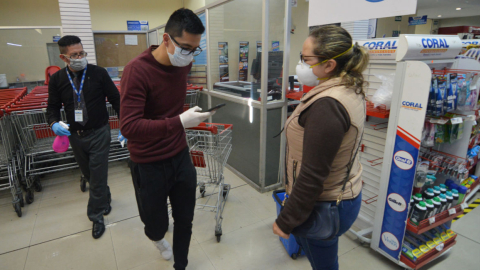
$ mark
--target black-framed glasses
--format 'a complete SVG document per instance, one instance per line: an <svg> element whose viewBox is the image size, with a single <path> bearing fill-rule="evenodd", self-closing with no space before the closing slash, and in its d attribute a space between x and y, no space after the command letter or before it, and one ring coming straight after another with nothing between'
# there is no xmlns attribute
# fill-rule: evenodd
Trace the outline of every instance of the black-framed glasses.
<svg viewBox="0 0 480 270"><path fill-rule="evenodd" d="M63 54L66 58L71 59L79 59L79 57L83 58L87 57L88 53L86 52L79 52L81 53L76 54L78 53L73 54L69 56L70 55Z"/></svg>
<svg viewBox="0 0 480 270"><path fill-rule="evenodd" d="M198 56L203 50L199 47L196 48L192 50L181 47L181 46L171 35L170 38L177 46L181 48L181 50L180 54L187 56L188 55L193 54L193 56Z"/></svg>
<svg viewBox="0 0 480 270"><path fill-rule="evenodd" d="M300 55L300 61L303 63L305 63L305 57L315 57L320 61L321 56L315 55L303 55L301 52Z"/></svg>

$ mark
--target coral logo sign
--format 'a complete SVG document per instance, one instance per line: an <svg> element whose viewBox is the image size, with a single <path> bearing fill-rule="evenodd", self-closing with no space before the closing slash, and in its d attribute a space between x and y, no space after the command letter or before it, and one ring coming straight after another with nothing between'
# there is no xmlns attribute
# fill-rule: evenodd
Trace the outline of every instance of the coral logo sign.
<svg viewBox="0 0 480 270"><path fill-rule="evenodd" d="M381 239L384 245L391 250L394 251L398 250L400 246L398 239L391 233L389 232L384 232L381 237Z"/></svg>
<svg viewBox="0 0 480 270"><path fill-rule="evenodd" d="M376 3L377 2L381 2L385 0L367 0L365 1Z"/></svg>
<svg viewBox="0 0 480 270"><path fill-rule="evenodd" d="M403 170L410 170L413 166L413 158L411 154L405 151L398 151L394 156L394 161L398 168L402 169Z"/></svg>
<svg viewBox="0 0 480 270"><path fill-rule="evenodd" d="M387 197L387 201L389 205L394 211L398 212L402 212L406 210L406 202L402 196L396 193L392 193Z"/></svg>
<svg viewBox="0 0 480 270"><path fill-rule="evenodd" d="M413 102L403 101L402 103L402 107L407 109L416 110L422 110L423 108L421 103L417 103Z"/></svg>
<svg viewBox="0 0 480 270"><path fill-rule="evenodd" d="M422 44L424 48L420 53L442 53L447 52L450 47L448 44L446 39L436 38L422 38Z"/></svg>

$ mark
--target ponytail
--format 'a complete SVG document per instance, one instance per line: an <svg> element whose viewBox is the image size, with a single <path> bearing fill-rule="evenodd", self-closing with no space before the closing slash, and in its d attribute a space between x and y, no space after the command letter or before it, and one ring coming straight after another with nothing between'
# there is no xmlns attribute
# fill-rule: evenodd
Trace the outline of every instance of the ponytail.
<svg viewBox="0 0 480 270"><path fill-rule="evenodd" d="M332 25L316 28L309 36L314 39L314 53L319 56L319 60L326 60L333 59L336 61L337 65L330 77L340 77L345 86L354 88L356 93L366 96L364 88L369 84L365 81L362 73L367 67L369 60L369 55L366 49L357 43L352 46L352 37L344 28Z"/></svg>

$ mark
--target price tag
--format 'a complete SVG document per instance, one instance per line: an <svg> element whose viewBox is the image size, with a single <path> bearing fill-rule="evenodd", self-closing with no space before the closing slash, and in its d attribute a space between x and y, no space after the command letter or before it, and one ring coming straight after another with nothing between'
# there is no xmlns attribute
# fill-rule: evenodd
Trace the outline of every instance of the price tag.
<svg viewBox="0 0 480 270"><path fill-rule="evenodd" d="M460 117L456 117L458 118L452 118L451 121L452 124L459 124L463 123L463 119Z"/></svg>
<svg viewBox="0 0 480 270"><path fill-rule="evenodd" d="M442 244L436 246L436 248L438 251L442 251L444 247L444 243L440 243Z"/></svg>
<svg viewBox="0 0 480 270"><path fill-rule="evenodd" d="M430 225L434 224L435 222L435 217L431 217L430 219L429 217L429 221Z"/></svg>
<svg viewBox="0 0 480 270"><path fill-rule="evenodd" d="M449 215L453 215L456 214L456 209L454 208L452 208L448 210L449 214Z"/></svg>
<svg viewBox="0 0 480 270"><path fill-rule="evenodd" d="M464 210L466 208L468 208L468 204L464 202L464 203L461 204L461 209Z"/></svg>

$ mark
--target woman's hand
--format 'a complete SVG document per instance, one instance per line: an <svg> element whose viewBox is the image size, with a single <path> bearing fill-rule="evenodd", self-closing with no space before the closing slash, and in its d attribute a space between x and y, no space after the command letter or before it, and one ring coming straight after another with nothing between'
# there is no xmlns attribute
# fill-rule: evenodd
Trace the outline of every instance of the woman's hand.
<svg viewBox="0 0 480 270"><path fill-rule="evenodd" d="M273 233L285 239L289 239L290 235L285 234L278 226L276 222L274 222L273 227Z"/></svg>

